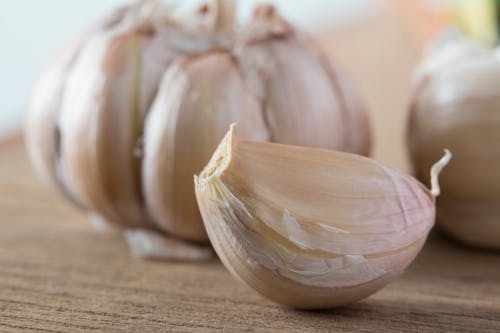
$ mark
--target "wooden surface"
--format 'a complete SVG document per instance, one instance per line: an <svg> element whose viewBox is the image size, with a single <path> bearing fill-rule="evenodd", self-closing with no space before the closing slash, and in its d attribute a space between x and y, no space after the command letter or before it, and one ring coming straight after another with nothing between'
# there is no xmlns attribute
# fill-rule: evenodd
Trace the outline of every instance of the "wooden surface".
<svg viewBox="0 0 500 333"><path fill-rule="evenodd" d="M432 234L422 253L402 277L368 299L345 308L318 312L295 311L270 303L231 277L218 260L202 263L163 263L130 259L124 241L118 235L95 233L87 219L42 185L32 172L20 141L0 145L0 332L77 332L84 331L107 332L156 332L173 331L190 332L223 331L232 332L247 331L318 332L325 331L348 332L500 332L500 253L480 251L462 247L436 233ZM388 20L379 20L342 33L325 35L324 43L360 87L370 108L375 127L375 158L397 167L406 169L403 134L410 72L417 58L415 51L405 38L400 29Z"/></svg>
<svg viewBox="0 0 500 333"><path fill-rule="evenodd" d="M84 217L42 186L30 169L25 153L19 143L0 150L0 331L55 332L101 331L110 332L147 332L172 331L193 332L224 330L231 332L250 330L276 330L308 332L331 330L341 332L500 332L500 253L491 253L464 248L436 234L432 236L422 253L404 276L370 298L346 308L317 312L295 311L274 304L264 299L230 276L218 260L202 263L164 263L130 259L124 241L117 235L96 233Z"/></svg>

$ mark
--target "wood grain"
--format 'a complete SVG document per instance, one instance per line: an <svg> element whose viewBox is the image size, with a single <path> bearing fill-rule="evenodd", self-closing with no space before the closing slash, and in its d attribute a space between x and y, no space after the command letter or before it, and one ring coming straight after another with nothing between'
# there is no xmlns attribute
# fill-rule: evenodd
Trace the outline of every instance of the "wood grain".
<svg viewBox="0 0 500 333"><path fill-rule="evenodd" d="M345 308L318 312L296 311L271 303L231 277L218 260L201 263L164 263L130 259L122 237L109 233L96 233L85 217L40 183L31 170L21 142L0 146L0 332L208 332L212 331L353 332L500 332L500 253L480 251L462 247L435 232L416 261L401 278L370 298ZM367 98L375 123L376 157L397 167L406 168L403 135L410 71L417 57L411 45L407 45L400 31L385 19L339 34L326 34L323 39L326 46L353 77ZM383 41L386 49L380 49Z"/></svg>

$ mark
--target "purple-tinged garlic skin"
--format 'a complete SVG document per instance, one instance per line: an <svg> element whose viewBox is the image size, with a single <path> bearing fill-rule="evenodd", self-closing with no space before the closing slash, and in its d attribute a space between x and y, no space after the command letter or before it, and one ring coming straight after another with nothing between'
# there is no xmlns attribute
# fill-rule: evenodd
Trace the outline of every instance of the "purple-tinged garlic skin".
<svg viewBox="0 0 500 333"><path fill-rule="evenodd" d="M455 155L454 160L442 175L440 181L444 190L437 202L437 224L448 234L467 245L490 248L500 248L500 162L500 59L498 51L485 49L462 37L450 39L434 48L427 57L416 73L415 85L408 126L408 145L413 166L418 178L426 183L425 172L444 148L449 148Z"/></svg>
<svg viewBox="0 0 500 333"><path fill-rule="evenodd" d="M373 294L402 273L418 254L434 224L435 210L435 194L440 193L436 180L432 193L414 178L362 156L336 151L243 140L236 138L233 125L208 164L199 176L195 177L196 196L211 243L224 264L234 275L271 300L291 307L307 309L327 308L349 304ZM450 158L448 151L446 156L432 168L433 179L437 180L437 175Z"/></svg>

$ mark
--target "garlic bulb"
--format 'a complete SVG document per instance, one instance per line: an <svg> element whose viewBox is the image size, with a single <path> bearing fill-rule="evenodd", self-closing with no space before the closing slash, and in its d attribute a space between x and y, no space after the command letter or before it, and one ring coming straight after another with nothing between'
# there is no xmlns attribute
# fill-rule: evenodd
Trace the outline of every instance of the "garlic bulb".
<svg viewBox="0 0 500 333"><path fill-rule="evenodd" d="M263 295L274 301L297 308L323 308L344 305L366 297L378 290L401 273L412 261L421 249L434 222L434 194L439 194L437 175L450 158L449 152L432 170L434 187L432 193L415 179L361 156L335 151L242 140L236 137L233 125L206 167L195 180L196 195L209 237L218 255L229 270Z"/></svg>
<svg viewBox="0 0 500 333"><path fill-rule="evenodd" d="M429 54L417 72L408 129L408 144L412 161L417 176L420 180L425 181L425 171L443 148L447 147L454 152L455 157L454 161L442 176L441 182L445 190L437 203L437 223L442 229L455 238L467 244L484 247L500 248L500 176L497 170L500 166L500 59L498 51L483 48L464 38L455 36L437 44Z"/></svg>
<svg viewBox="0 0 500 333"><path fill-rule="evenodd" d="M369 136L368 121L359 97L313 44L277 15L270 6L258 7L252 21L240 30L234 24L234 2L229 0L214 0L190 16L179 18L174 8L161 4L159 0L142 0L121 9L94 25L49 65L41 77L32 101L26 129L27 145L35 167L44 178L55 184L75 203L95 218L128 229L144 228L184 240L204 243L208 240L196 203L191 176L201 171L231 122L241 123L241 136L253 140L278 142L343 150L365 154L369 152Z"/></svg>
<svg viewBox="0 0 500 333"><path fill-rule="evenodd" d="M55 184L80 205L96 211L108 220L122 224L141 225L140 210L138 170L138 164L133 152L141 132L142 122L156 93L160 81L168 65L183 54L213 47L205 38L186 32L169 20L167 10L154 1L139 1L132 5L121 8L95 23L58 54L45 69L38 82L31 103L26 126L26 139L29 152L36 169L50 183Z"/></svg>

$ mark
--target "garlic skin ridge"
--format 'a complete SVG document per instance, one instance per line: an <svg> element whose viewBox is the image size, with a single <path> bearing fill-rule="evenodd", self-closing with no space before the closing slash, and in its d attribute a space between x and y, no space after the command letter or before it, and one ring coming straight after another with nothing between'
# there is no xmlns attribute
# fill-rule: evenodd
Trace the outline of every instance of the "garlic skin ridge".
<svg viewBox="0 0 500 333"><path fill-rule="evenodd" d="M371 160L350 154L316 149L243 141L235 137L233 126L202 173L195 177L196 195L210 240L220 258L233 275L243 280L261 294L279 303L298 308L322 308L345 305L366 297L380 289L403 271L419 252L434 221L434 198L428 190L410 176L402 175ZM324 203L308 199L309 188L302 198L272 200L271 193L289 194L291 198L301 195L287 190L293 188L295 180L301 185L308 184L302 177L297 164L299 159L303 165L303 173L322 174L320 178L328 177L324 169L338 158L339 163L349 162L341 172L347 172L356 165L366 164L387 177L389 194L387 198L383 198L384 192L376 187L385 183L377 184L364 194L372 193L364 199L356 195L356 185L352 187L354 193L337 194L324 192L328 185L319 192L347 203L358 200L377 200L370 197L379 191L387 212L397 215L383 219L382 213L368 221L356 221L355 215L358 211L339 213L337 217L345 215L346 221L336 220L331 211L322 217L319 209L325 208ZM278 184L281 179L272 184L260 181L259 176L269 181L271 174L279 178L280 173L288 173L291 179L282 183L284 188L280 190ZM309 185L315 187L332 180L313 177ZM358 205L360 213L375 214L373 208ZM281 203L288 200L298 207L283 207ZM445 165L449 156L448 152L438 165ZM271 164L263 165L275 158L280 167ZM318 216L307 217L302 214L307 211ZM245 174L260 170L260 174ZM245 170L247 164L253 165ZM353 181L357 179L354 172ZM333 221L327 219L328 214Z"/></svg>

